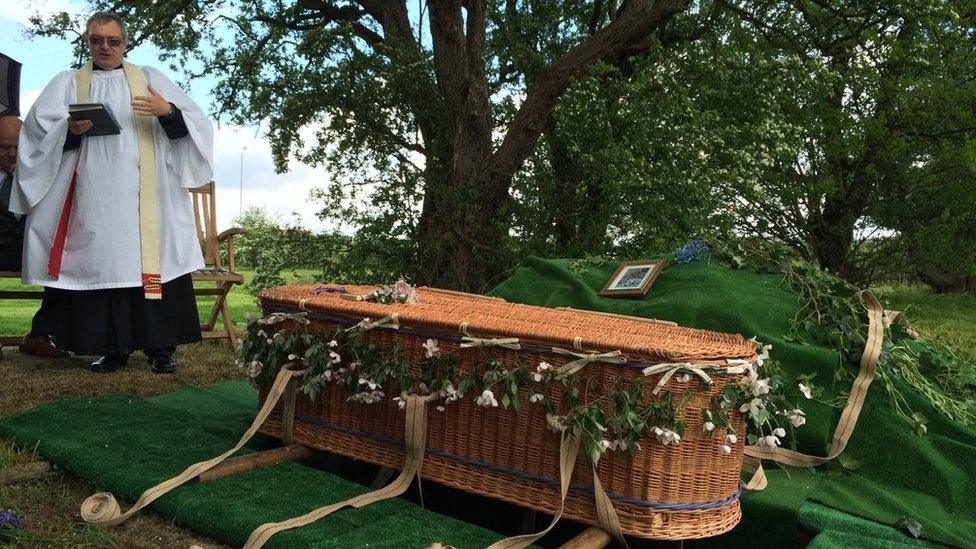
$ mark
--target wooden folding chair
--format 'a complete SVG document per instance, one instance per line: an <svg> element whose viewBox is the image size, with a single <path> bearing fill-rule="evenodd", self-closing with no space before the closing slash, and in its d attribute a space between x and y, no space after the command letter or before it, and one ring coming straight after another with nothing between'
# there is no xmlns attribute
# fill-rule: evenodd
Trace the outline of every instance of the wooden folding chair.
<svg viewBox="0 0 976 549"><path fill-rule="evenodd" d="M193 281L215 281L216 288L194 288L195 296L216 296L207 322L201 325L203 339L227 339L232 349L236 349L237 341L232 320L226 301L227 296L233 286L244 282L244 276L235 272L233 238L246 233L245 229L237 228L228 229L218 234L216 226L215 183L211 181L201 187L190 189L193 201L196 226L202 249L206 267L191 274ZM227 247L227 267L222 266L220 248L225 242ZM223 329L217 330L218 316L222 321Z"/></svg>

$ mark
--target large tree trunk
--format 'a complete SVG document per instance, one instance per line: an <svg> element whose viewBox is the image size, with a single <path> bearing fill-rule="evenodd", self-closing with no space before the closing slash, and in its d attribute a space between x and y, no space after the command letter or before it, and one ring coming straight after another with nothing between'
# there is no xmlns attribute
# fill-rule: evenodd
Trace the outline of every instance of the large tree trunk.
<svg viewBox="0 0 976 549"><path fill-rule="evenodd" d="M976 293L976 276L970 276L956 275L943 270L932 269L921 270L918 274L921 281L932 288L933 291L938 294L949 293Z"/></svg>
<svg viewBox="0 0 976 549"><path fill-rule="evenodd" d="M453 139L452 171L445 185L429 185L424 199L432 201L427 225L420 235L422 281L446 287L482 292L506 264L502 251L509 226L506 210L513 176L533 149L558 99L576 78L599 60L614 59L646 40L648 34L686 7L685 0L631 0L612 23L575 47L555 62L532 83L499 148L492 154L493 120L487 88L484 45L486 16L484 0L444 0L429 3L431 31L438 88L450 119Z"/></svg>

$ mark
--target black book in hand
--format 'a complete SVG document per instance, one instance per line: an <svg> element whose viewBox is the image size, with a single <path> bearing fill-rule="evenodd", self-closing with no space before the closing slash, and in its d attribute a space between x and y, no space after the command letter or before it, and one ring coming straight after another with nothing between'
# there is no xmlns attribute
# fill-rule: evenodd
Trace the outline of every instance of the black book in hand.
<svg viewBox="0 0 976 549"><path fill-rule="evenodd" d="M88 120L92 121L92 127L82 135L89 137L105 135L116 135L120 133L121 129L110 109L107 105L99 103L80 103L68 105L68 110L70 117L75 120Z"/></svg>

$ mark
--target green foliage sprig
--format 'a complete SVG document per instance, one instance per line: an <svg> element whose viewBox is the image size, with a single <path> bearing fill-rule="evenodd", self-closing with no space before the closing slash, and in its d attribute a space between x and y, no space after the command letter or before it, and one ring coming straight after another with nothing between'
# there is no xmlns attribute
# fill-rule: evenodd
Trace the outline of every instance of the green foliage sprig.
<svg viewBox="0 0 976 549"><path fill-rule="evenodd" d="M868 326L861 306L855 298L857 289L834 275L809 262L797 257L785 248L756 240L740 240L733 243L721 243L713 247L718 252L712 256L727 266L783 274L784 286L799 297L802 306L791 323L790 333L783 336L785 340L796 343L822 345L838 352L838 362L834 371L834 380L850 382L856 373L852 366L858 364L865 345ZM920 436L926 435L928 418L911 406L907 391L920 395L941 415L966 425L976 425L976 368L943 342L922 336L914 343L898 325L885 328L885 339L875 374L888 396L890 407ZM841 407L847 402L845 393L826 404Z"/></svg>

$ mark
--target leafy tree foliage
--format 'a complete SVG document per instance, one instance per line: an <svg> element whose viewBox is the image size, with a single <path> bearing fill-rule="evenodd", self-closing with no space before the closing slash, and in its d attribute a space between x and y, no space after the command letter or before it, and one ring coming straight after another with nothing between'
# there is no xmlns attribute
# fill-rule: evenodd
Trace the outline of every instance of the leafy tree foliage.
<svg viewBox="0 0 976 549"><path fill-rule="evenodd" d="M719 4L737 18L726 44L745 62L754 65L743 81L749 88L727 81L729 100L743 92L751 106L733 103L784 136L785 155L773 154L753 194L743 187L741 196L748 209L739 216L754 233L776 235L839 275L856 281L865 271L857 262L854 243L859 232L870 226L899 231L916 267L923 272L928 264L958 269L973 262L969 251L925 244L938 229L936 219L973 211L972 188L972 140L976 126L973 119L976 92L973 33L975 12L972 3L931 0L859 1L827 2L812 0L741 2L719 0ZM955 231L953 238L967 238L969 250L976 243L962 231ZM775 89L764 98L755 97L753 90ZM945 171L952 164L958 171Z"/></svg>
<svg viewBox="0 0 976 549"><path fill-rule="evenodd" d="M489 276L505 267L502 243L508 233L511 180L533 149L559 97L595 63L622 56L686 7L683 0L630 0L609 11L607 20L593 35L576 35L571 47L540 71L529 87L517 89L519 104L507 125L499 125L497 104L501 97L512 97L512 89L504 94L487 75L505 61L488 55L487 40L494 27L488 20L496 5L483 0L429 2L411 19L406 0L339 2L320 0L197 3L174 1L151 3L94 1L95 6L114 9L135 22L136 42L144 36L184 58L196 56L205 73L222 77L214 93L219 109L238 122L251 122L275 113L267 122L278 167L284 168L290 151L309 162L330 166L348 185L329 194L357 203L357 191L370 188L369 203L357 206L370 212L367 234L398 234L414 243L416 277L450 287L481 288ZM206 22L224 20L233 39L226 42ZM212 41L216 51L203 57L193 52L203 39ZM300 128L318 126L316 142L305 144ZM533 3L510 1L504 14L518 14ZM55 26L42 28L45 33L64 32L56 17ZM421 208L410 208L422 196Z"/></svg>
<svg viewBox="0 0 976 549"><path fill-rule="evenodd" d="M204 3L170 0L155 2L92 0L91 7L120 11L129 24L134 46L150 40L188 77L213 77L216 112L237 123L266 122L278 169L285 170L291 157L326 168L337 183L314 193L324 218L355 228L356 236L328 252L356 265L329 270L352 279L386 281L398 275L443 286L480 290L526 254L579 257L606 253L629 257L672 248L691 237L773 239L853 282L865 283L893 266L942 290L973 289L976 269L974 115L976 108L976 6L965 0L780 0L614 1L519 0L422 2L359 0L226 0ZM63 35L80 27L77 15L63 14L35 24L36 34Z"/></svg>

